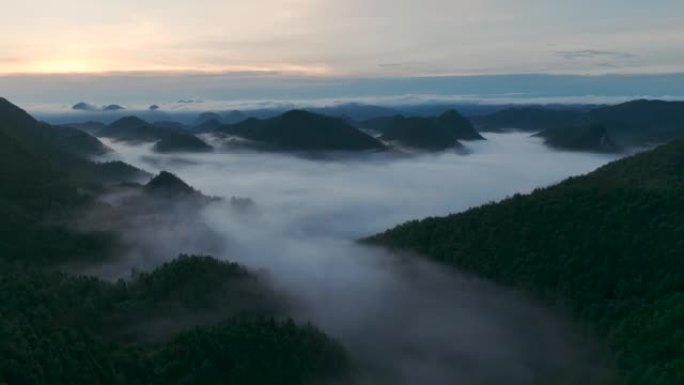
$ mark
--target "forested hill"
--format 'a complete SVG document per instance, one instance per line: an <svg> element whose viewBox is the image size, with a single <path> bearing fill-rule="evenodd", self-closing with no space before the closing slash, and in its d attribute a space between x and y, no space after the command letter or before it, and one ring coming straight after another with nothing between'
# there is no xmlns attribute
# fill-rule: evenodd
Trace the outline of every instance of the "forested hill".
<svg viewBox="0 0 684 385"><path fill-rule="evenodd" d="M684 141L676 141L645 153L612 163L586 176L571 178L560 184L525 196L517 195L507 200L445 217L409 222L367 240L371 243L418 252L435 260L503 284L525 289L550 302L566 306L581 321L593 327L597 334L603 337L612 350L621 374L631 384L671 385L684 383L684 238Z"/></svg>
<svg viewBox="0 0 684 385"><path fill-rule="evenodd" d="M238 265L202 256L183 256L148 273L136 273L128 281L108 282L99 279L56 272L58 267L101 263L126 256L120 245L115 218L124 223L132 214L156 209L152 203L163 203L162 207L188 200L203 202L208 199L173 175L163 172L144 186L129 182L143 172L121 162L99 164L86 159L87 153L74 152L73 130L42 124L4 99L0 99L0 385L116 385L157 384L210 385L214 384L301 385L345 377L350 371L350 364L342 347L311 325L296 324L288 318L288 299L271 288L267 279ZM135 210L126 210L97 199L100 195L115 192L117 188L130 188L139 192L137 201L129 200L120 206L128 207L136 203ZM111 215L99 217L101 226L114 226L112 231L70 226L78 218L99 210ZM102 144L86 133L77 132L76 137L85 138L85 143ZM176 217L174 221L190 222L190 216ZM161 215L158 209L153 216L158 221Z"/></svg>
<svg viewBox="0 0 684 385"><path fill-rule="evenodd" d="M35 262L57 261L67 255L73 258L96 254L103 254L105 245L111 243L110 234L75 232L59 224L59 218L70 217L75 210L91 201L94 194L109 185L146 179L146 173L122 162L97 163L89 160L89 156L99 154L108 150L99 140L79 130L62 127L54 127L37 121L27 113L5 99L0 98L0 219L0 257Z"/></svg>

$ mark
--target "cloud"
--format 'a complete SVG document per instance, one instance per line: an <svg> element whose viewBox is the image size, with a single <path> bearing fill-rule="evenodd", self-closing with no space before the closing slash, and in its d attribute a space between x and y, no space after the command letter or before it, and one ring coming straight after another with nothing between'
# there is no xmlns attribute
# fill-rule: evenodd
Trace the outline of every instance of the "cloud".
<svg viewBox="0 0 684 385"><path fill-rule="evenodd" d="M275 286L294 298L294 314L299 321L311 321L344 344L361 367L359 383L403 385L425 384L438 385L452 384L455 378L469 385L509 384L526 385L537 382L547 372L569 384L583 384L604 364L569 325L523 295L462 275L410 255L395 255L383 250L359 245L353 241L409 219L454 212L557 181L566 176L587 172L614 158L608 156L550 151L537 139L524 134L490 135L487 142L468 144L469 156L451 152L433 155L400 156L389 154L357 156L331 156L317 161L283 154L245 153L159 155L150 152L150 146L137 147L108 142L124 160L153 172L167 168L209 195L251 197L255 203L254 211L238 214L226 203L216 203L200 213L204 222L176 221L131 229L131 238L148 245L133 259L101 270L127 273L132 266L148 269L174 256L174 251L210 253L267 272ZM203 241L208 233L220 238L211 242Z"/></svg>
<svg viewBox="0 0 684 385"><path fill-rule="evenodd" d="M271 71L288 74L363 76L401 76L467 74L494 74L531 72L550 73L625 72L662 72L665 67L684 72L681 28L684 3L671 1L655 7L645 2L628 1L629 5L610 0L595 4L585 0L544 2L524 0L514 2L501 0L384 0L370 1L257 0L243 3L200 0L193 2L151 0L144 2L126 0L85 6L76 0L23 2L8 0L0 19L0 33L14 39L0 43L1 52L26 57L20 63L0 65L0 73L22 73L150 71ZM622 68L606 69L576 59L589 56L607 56L608 52L637 54L642 60ZM556 44L556 50L576 62L571 66L558 65L557 56L549 56L546 46ZM380 57L382 63L417 63L403 66L377 66ZM608 48L604 50L567 50L584 46Z"/></svg>
<svg viewBox="0 0 684 385"><path fill-rule="evenodd" d="M17 56L0 56L0 63L4 63L7 64L20 62L22 59L21 57Z"/></svg>
<svg viewBox="0 0 684 385"><path fill-rule="evenodd" d="M556 51L555 54L565 59L571 60L582 59L613 59L617 60L622 59L628 59L636 57L636 55L630 53L624 52L609 51L589 49L582 49L584 50L560 51Z"/></svg>

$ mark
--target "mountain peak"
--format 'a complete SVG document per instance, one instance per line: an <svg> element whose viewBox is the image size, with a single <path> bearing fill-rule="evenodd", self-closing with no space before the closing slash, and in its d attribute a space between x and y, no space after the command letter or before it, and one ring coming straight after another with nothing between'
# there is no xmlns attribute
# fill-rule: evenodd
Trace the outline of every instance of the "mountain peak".
<svg viewBox="0 0 684 385"><path fill-rule="evenodd" d="M128 116L120 119L108 125L113 128L124 128L139 127L148 125L148 123L144 120L134 116Z"/></svg>
<svg viewBox="0 0 684 385"><path fill-rule="evenodd" d="M91 104L84 102L79 102L71 106L72 110L83 111L95 111L99 110L97 107Z"/></svg>
<svg viewBox="0 0 684 385"><path fill-rule="evenodd" d="M167 171L162 171L145 185L145 190L149 192L160 193L167 195L192 195L197 193L197 191L177 176Z"/></svg>
<svg viewBox="0 0 684 385"><path fill-rule="evenodd" d="M125 110L125 107L122 106L117 104L111 104L104 107L103 106L103 111L114 111Z"/></svg>

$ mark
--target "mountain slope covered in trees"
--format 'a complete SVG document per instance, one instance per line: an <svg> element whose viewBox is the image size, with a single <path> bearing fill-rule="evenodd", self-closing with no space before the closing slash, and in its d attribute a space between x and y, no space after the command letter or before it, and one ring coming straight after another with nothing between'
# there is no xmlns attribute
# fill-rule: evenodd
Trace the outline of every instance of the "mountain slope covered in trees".
<svg viewBox="0 0 684 385"><path fill-rule="evenodd" d="M148 273L137 272L127 281L107 282L96 278L56 272L62 266L101 262L105 258L121 258L116 225L113 230L81 229L70 226L70 222L86 213L101 210L109 214L104 221L130 214L97 198L120 188L133 189L139 197L135 212L164 209L182 199L200 203L209 200L170 173L162 173L145 186L135 183L143 172L121 162L98 164L86 159L86 153L77 154L53 135L61 135L62 129L40 123L2 98L0 102L0 267L0 384L24 385L65 384L235 384L297 385L344 378L351 368L343 347L310 325L295 323L288 318L288 299L271 288L267 279L235 264L207 257L183 256ZM89 143L100 143L83 132ZM72 136L64 140L72 145Z"/></svg>
<svg viewBox="0 0 684 385"><path fill-rule="evenodd" d="M92 278L15 268L0 261L0 343L0 384L212 384L304 384L316 380L344 375L349 365L343 349L312 326L300 326L291 321L276 319L275 296L243 267L203 257L182 257L177 260L127 282L109 283Z"/></svg>
<svg viewBox="0 0 684 385"><path fill-rule="evenodd" d="M645 153L612 163L586 176L571 178L558 185L450 216L410 222L368 239L371 243L418 252L438 261L506 285L522 288L550 302L565 306L580 320L591 326L597 334L603 337L612 350L621 374L631 384L675 385L684 382L684 221L684 141L676 141Z"/></svg>

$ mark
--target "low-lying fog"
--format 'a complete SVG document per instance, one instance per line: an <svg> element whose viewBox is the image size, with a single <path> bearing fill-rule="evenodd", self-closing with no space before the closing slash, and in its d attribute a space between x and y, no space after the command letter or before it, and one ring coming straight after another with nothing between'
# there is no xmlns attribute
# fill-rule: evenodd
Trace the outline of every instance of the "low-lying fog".
<svg viewBox="0 0 684 385"><path fill-rule="evenodd" d="M401 384L586 384L602 367L591 346L560 319L518 293L460 275L411 256L398 256L356 244L355 239L378 232L407 220L454 212L560 181L568 176L586 173L615 158L611 156L553 151L526 134L489 134L487 142L467 143L470 154L445 153L436 155L406 156L379 154L323 159L259 153L163 155L153 153L150 146L133 146L108 142L122 160L152 172L168 169L205 194L229 198L234 196L254 199L253 209L235 210L228 202L211 204L202 214L204 225L221 235L221 246L186 241L188 237L175 237L173 229L156 228L132 229L141 238L157 243L163 254L131 257L124 265L111 266L98 272L104 275L125 275L133 266L148 269L181 253L209 253L259 269L266 269L276 285L297 299L296 318L310 321L341 341L367 371L359 375L362 383ZM206 231L206 227L191 226L183 231Z"/></svg>

